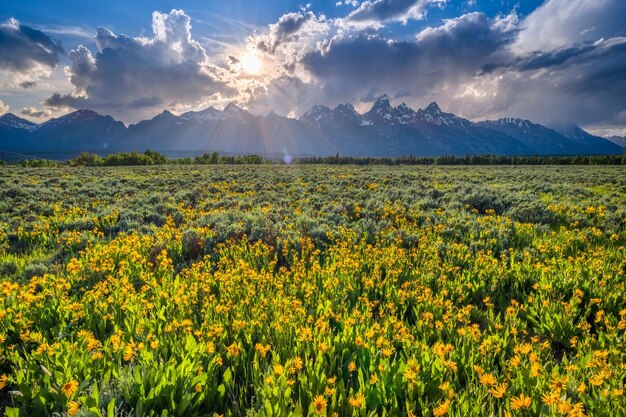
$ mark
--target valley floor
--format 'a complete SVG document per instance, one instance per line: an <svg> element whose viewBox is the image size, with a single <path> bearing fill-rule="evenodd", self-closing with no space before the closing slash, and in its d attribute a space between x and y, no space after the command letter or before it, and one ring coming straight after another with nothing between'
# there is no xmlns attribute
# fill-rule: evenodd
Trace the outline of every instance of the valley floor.
<svg viewBox="0 0 626 417"><path fill-rule="evenodd" d="M514 416L518 415L617 416L625 415L626 345L626 167L573 166L409 167L363 166L191 166L116 168L0 168L0 404L8 416L78 415L83 416L276 416L289 415Z"/></svg>

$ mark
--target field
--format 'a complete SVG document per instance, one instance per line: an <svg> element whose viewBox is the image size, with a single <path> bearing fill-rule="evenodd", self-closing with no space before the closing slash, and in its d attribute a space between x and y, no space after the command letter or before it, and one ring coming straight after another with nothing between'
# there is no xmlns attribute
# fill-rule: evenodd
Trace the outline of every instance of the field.
<svg viewBox="0 0 626 417"><path fill-rule="evenodd" d="M119 168L0 168L0 403L8 416L280 416L287 415L368 416L625 416L626 367L626 168L614 166L482 167L228 166L222 165Z"/></svg>

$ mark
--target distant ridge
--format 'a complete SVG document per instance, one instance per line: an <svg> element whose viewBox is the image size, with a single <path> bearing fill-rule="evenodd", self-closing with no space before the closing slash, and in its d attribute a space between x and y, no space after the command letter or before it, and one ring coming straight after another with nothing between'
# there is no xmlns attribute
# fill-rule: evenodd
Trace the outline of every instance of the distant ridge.
<svg viewBox="0 0 626 417"><path fill-rule="evenodd" d="M491 121L474 122L443 111L436 102L416 111L403 103L393 108L387 96L383 95L376 100L371 109L363 114L358 113L351 104L341 104L332 109L325 106L314 106L298 119L283 117L272 112L265 116L256 116L232 103L221 110L211 107L204 110L187 112L177 116L166 110L154 117L126 127L122 122L89 110L79 110L37 125L10 113L0 116L0 149L15 151L66 152L81 152L142 151L148 148L163 152L196 152L215 151L239 154L310 156L346 155L383 157L412 155L417 156L466 155L490 154L499 155L589 155L622 154L622 147L606 139L592 135L575 125L553 129L523 119L507 118Z"/></svg>

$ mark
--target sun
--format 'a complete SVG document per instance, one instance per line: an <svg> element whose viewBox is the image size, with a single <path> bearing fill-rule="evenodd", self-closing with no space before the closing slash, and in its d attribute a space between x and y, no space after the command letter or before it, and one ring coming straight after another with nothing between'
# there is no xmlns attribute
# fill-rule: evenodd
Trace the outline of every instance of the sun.
<svg viewBox="0 0 626 417"><path fill-rule="evenodd" d="M240 59L240 61L243 72L254 75L258 74L262 68L262 63L259 57L255 53L251 52L246 52Z"/></svg>

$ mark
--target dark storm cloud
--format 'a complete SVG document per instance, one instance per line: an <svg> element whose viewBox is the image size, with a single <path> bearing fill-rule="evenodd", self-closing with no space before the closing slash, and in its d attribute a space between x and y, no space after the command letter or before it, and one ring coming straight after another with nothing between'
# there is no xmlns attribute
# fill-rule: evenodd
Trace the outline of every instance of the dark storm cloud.
<svg viewBox="0 0 626 417"><path fill-rule="evenodd" d="M87 107L112 113L142 111L152 108L159 110L164 105L174 102L195 103L213 94L231 95L236 92L219 79L218 69L210 65L205 48L191 37L190 19L184 12L174 10L168 14L153 13L153 38L134 38L115 34L107 29L99 28L95 39L98 50L95 56L85 46L80 46L69 53L71 61L70 80L75 88L75 93L70 95L55 94L46 101L48 106L77 108Z"/></svg>
<svg viewBox="0 0 626 417"><path fill-rule="evenodd" d="M60 42L51 38L43 32L21 24L16 20L12 18L0 24L0 69L17 72L27 72L35 67L40 66L51 68L56 66L59 62L60 57L63 53L63 49Z"/></svg>
<svg viewBox="0 0 626 417"><path fill-rule="evenodd" d="M497 95L491 104L506 110L511 114L515 114L546 123L565 123L572 122L591 125L596 124L620 126L626 124L626 44L626 38L615 38L596 42L592 45L570 48L551 52L535 53L494 69L484 77L499 78Z"/></svg>
<svg viewBox="0 0 626 417"><path fill-rule="evenodd" d="M337 36L313 52L306 54L301 62L308 71L326 84L326 90L344 94L346 97L358 95L362 96L373 86L382 91L386 91L393 95L397 92L411 90L415 96L431 93L444 83L457 83L465 79L473 77L486 63L497 58L505 46L511 43L515 38L515 31L503 20L491 20L482 13L472 13L448 21L440 27L424 30L412 41L393 41L377 36L360 35L345 37Z"/></svg>
<svg viewBox="0 0 626 417"><path fill-rule="evenodd" d="M487 64L482 68L485 73L493 72L498 69L513 69L519 71L529 71L565 65L575 65L590 61L602 60L614 56L622 56L622 60L626 51L626 38L619 38L607 41L601 40L593 43L587 42L586 44L559 49L551 51L535 51L523 56L514 58L511 62L498 64L492 63Z"/></svg>

